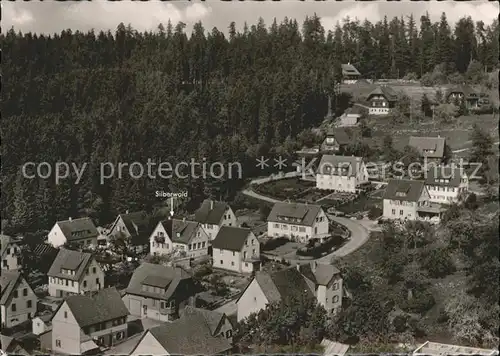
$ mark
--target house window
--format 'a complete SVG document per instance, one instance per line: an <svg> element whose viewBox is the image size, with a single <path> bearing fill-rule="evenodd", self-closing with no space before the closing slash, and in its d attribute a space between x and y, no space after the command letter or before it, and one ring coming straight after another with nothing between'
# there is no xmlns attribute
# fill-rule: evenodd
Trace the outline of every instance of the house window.
<svg viewBox="0 0 500 356"><path fill-rule="evenodd" d="M339 286L339 284L338 283L334 283L333 286L333 290L338 290Z"/></svg>
<svg viewBox="0 0 500 356"><path fill-rule="evenodd" d="M220 260L220 264L223 265L223 260Z"/></svg>
<svg viewBox="0 0 500 356"><path fill-rule="evenodd" d="M60 340L56 340L56 347L61 347L61 341Z"/></svg>
<svg viewBox="0 0 500 356"><path fill-rule="evenodd" d="M96 267L93 267L92 269L92 273L95 274L96 274Z"/></svg>
<svg viewBox="0 0 500 356"><path fill-rule="evenodd" d="M29 300L27 302L27 308L31 308L32 306L32 302L33 301Z"/></svg>
<svg viewBox="0 0 500 356"><path fill-rule="evenodd" d="M23 291L23 296L27 296L28 295L28 291L27 288L24 288Z"/></svg>
<svg viewBox="0 0 500 356"><path fill-rule="evenodd" d="M64 318L66 319L68 316L67 311L64 311Z"/></svg>
<svg viewBox="0 0 500 356"><path fill-rule="evenodd" d="M235 252L233 250L232 255L235 256Z"/></svg>
<svg viewBox="0 0 500 356"><path fill-rule="evenodd" d="M122 340L124 337L124 333L122 332L120 332L116 334L116 340Z"/></svg>
<svg viewBox="0 0 500 356"><path fill-rule="evenodd" d="M234 261L232 261L231 264L231 266L234 266Z"/></svg>
<svg viewBox="0 0 500 356"><path fill-rule="evenodd" d="M83 286L84 288L87 287L87 282L85 279L83 282Z"/></svg>
<svg viewBox="0 0 500 356"><path fill-rule="evenodd" d="M17 298L18 296L18 292L16 289L13 294L13 298Z"/></svg>
<svg viewBox="0 0 500 356"><path fill-rule="evenodd" d="M339 296L334 296L333 299L334 304L335 303L339 301Z"/></svg>
<svg viewBox="0 0 500 356"><path fill-rule="evenodd" d="M15 303L14 302L11 306L11 308L12 312L16 312L17 308Z"/></svg>
<svg viewBox="0 0 500 356"><path fill-rule="evenodd" d="M6 253L9 254L10 254L10 248L7 248L7 249Z"/></svg>
<svg viewBox="0 0 500 356"><path fill-rule="evenodd" d="M245 267L248 267L248 263L245 263Z"/></svg>
<svg viewBox="0 0 500 356"><path fill-rule="evenodd" d="M206 242L202 242L202 248L205 248L206 244Z"/></svg>
<svg viewBox="0 0 500 356"><path fill-rule="evenodd" d="M403 210L400 210L400 214L398 215L403 216Z"/></svg>
<svg viewBox="0 0 500 356"><path fill-rule="evenodd" d="M69 280L66 279L65 282L66 286L69 286Z"/></svg>
<svg viewBox="0 0 500 356"><path fill-rule="evenodd" d="M227 330L226 333L226 338L231 338L232 336L232 330Z"/></svg>
<svg viewBox="0 0 500 356"><path fill-rule="evenodd" d="M100 284L100 282L99 278L96 278L96 284Z"/></svg>

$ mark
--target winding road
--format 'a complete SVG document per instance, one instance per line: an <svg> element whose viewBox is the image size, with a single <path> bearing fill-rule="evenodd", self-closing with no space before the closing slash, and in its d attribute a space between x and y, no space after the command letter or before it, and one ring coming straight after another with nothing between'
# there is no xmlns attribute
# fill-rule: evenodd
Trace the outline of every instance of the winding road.
<svg viewBox="0 0 500 356"><path fill-rule="evenodd" d="M374 231L378 229L378 227L375 222L368 220L354 220L347 218L334 216L328 214L329 219L346 227L351 233L349 241L337 250L316 260L317 261L330 264L333 257L343 257L355 251L365 243L369 238L370 231ZM275 180L300 176L300 173L294 172L290 172L280 176L259 178L252 180L250 184L261 184ZM281 202L279 200L262 195L249 188L242 191L243 194L253 198L273 203ZM312 260L302 260L295 258L286 257L290 262L301 263L308 263Z"/></svg>

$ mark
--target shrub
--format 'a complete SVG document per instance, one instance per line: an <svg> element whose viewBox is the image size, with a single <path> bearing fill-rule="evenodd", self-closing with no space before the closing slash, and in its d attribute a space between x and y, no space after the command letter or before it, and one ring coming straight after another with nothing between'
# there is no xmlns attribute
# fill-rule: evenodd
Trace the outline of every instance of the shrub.
<svg viewBox="0 0 500 356"><path fill-rule="evenodd" d="M421 291L416 291L411 299L404 299L400 306L402 310L411 313L415 313L422 314L426 312L432 308L435 304L435 300L431 292L427 290L423 290Z"/></svg>
<svg viewBox="0 0 500 356"><path fill-rule="evenodd" d="M304 248L297 250L297 255L306 256L316 258L321 257L324 253L328 253L334 248L339 246L343 243L344 239L341 235L334 235L329 238L320 244L315 244L310 246L308 241L308 245Z"/></svg>
<svg viewBox="0 0 500 356"><path fill-rule="evenodd" d="M372 206L369 210L368 215L368 217L370 220L374 220L380 217L383 213L382 209L374 206Z"/></svg>
<svg viewBox="0 0 500 356"><path fill-rule="evenodd" d="M289 241L287 238L283 237L278 237L276 238L272 238L265 243L262 244L261 249L263 251L267 251L276 249L276 248L285 244Z"/></svg>
<svg viewBox="0 0 500 356"><path fill-rule="evenodd" d="M441 247L437 248L434 248L427 251L426 255L423 259L422 263L422 267L428 271L430 277L437 278L442 278L447 276L451 274L456 270L452 260L451 260L448 249Z"/></svg>

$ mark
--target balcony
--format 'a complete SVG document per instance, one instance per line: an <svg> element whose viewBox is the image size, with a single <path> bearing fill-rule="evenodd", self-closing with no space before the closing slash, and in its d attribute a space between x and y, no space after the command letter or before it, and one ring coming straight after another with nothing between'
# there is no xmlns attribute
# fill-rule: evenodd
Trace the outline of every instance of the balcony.
<svg viewBox="0 0 500 356"><path fill-rule="evenodd" d="M160 307L159 311L161 315L170 315L175 314L176 310L175 306L170 306L162 308Z"/></svg>

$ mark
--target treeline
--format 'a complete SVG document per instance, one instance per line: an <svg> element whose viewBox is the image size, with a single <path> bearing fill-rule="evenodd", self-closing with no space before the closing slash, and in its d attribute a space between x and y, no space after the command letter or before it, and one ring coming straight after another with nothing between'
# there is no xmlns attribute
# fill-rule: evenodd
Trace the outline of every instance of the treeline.
<svg viewBox="0 0 500 356"><path fill-rule="evenodd" d="M289 19L267 26L262 19L238 33L235 22L230 24L227 36L217 29L206 31L201 23L196 23L189 37L183 23L160 25L157 31L140 33L121 23L115 32L74 32L67 30L52 36L10 31L0 35L3 50L2 165L2 216L14 231L23 232L49 228L55 220L89 214L100 223L109 222L117 212L140 209L153 210L162 204L154 194L158 190L188 190L191 200L186 208L192 211L206 195L227 200L241 187L241 180L163 179L114 179L100 185L98 174L100 162L147 162L148 158L175 163L193 158L199 161L241 162L245 177L256 175L255 158L273 152L283 154L316 139L307 129L318 125L326 115L328 98L335 95L341 64L349 61L368 77L403 76L412 73L422 74L445 62L449 71L465 72L472 58L490 70L497 64L498 44L498 22L488 25L463 17L452 30L443 14L441 21L433 24L427 15L422 17L419 32L414 18L396 18L375 23L350 21L331 32L325 31L318 16L308 17L300 27L296 20ZM53 163L60 161L89 164L81 181L75 186L76 176L56 186L52 180L27 180L20 174L20 166L28 161Z"/></svg>

